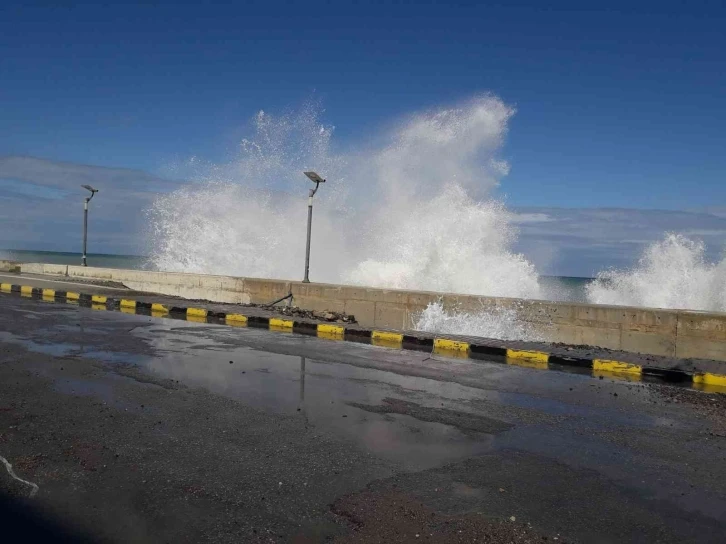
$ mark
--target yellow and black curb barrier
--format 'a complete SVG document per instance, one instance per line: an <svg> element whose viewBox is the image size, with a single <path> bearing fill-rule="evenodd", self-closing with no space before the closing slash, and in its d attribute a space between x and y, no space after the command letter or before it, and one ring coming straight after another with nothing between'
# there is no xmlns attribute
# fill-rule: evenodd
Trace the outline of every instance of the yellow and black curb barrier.
<svg viewBox="0 0 726 544"><path fill-rule="evenodd" d="M259 327L274 331L300 333L328 339L350 341L397 349L428 351L449 357L473 359L501 360L507 364L545 370L559 370L578 369L588 371L595 376L637 381L645 379L674 383L689 384L699 389L726 391L726 375L706 372L694 372L645 366L614 360L565 356L547 352L507 348L499 342L487 344L487 340L467 341L430 336L425 333L409 334L399 332L367 329L337 325L231 313L216 312L201 308L190 308L73 292L2 283L0 287L0 292L49 301L70 303L102 310L113 310L125 313L159 317L167 317L189 321L243 327Z"/></svg>

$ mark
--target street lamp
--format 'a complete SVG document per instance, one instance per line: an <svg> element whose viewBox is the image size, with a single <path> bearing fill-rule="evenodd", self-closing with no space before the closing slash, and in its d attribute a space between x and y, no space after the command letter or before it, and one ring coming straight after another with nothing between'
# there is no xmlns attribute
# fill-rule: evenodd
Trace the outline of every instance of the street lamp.
<svg viewBox="0 0 726 544"><path fill-rule="evenodd" d="M84 220L83 241L83 245L82 266L87 266L87 236L88 214L88 204L93 197L98 191L89 185L81 185L82 188L86 189L91 192L91 196L85 198L84 203Z"/></svg>
<svg viewBox="0 0 726 544"><path fill-rule="evenodd" d="M320 183L324 183L326 180L313 171L303 172L310 180L316 184L314 189L310 189L309 197L308 210L307 235L306 252L305 271L303 283L309 283L309 266L311 237L312 217L313 205L313 198L319 187Z"/></svg>

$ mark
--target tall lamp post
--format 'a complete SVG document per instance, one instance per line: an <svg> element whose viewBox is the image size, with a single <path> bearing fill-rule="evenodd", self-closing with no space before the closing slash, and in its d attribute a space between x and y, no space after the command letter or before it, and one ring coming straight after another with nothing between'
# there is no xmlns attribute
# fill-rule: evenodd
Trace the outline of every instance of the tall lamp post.
<svg viewBox="0 0 726 544"><path fill-rule="evenodd" d="M315 184L315 189L310 189L308 207L307 236L306 250L305 271L303 283L309 283L309 264L310 256L311 234L312 222L313 202L313 198L319 187L320 183L324 183L326 180L313 171L308 171L303 173Z"/></svg>
<svg viewBox="0 0 726 544"><path fill-rule="evenodd" d="M88 215L88 204L98 190L93 188L89 185L81 185L81 187L86 189L91 192L91 196L85 198L84 203L84 217L83 240L83 245L82 266L87 266L87 237Z"/></svg>

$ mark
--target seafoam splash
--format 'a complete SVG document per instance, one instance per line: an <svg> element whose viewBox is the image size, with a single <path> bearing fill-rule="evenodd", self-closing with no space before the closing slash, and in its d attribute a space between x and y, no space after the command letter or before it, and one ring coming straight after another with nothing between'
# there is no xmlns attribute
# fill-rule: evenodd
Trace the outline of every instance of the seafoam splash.
<svg viewBox="0 0 726 544"><path fill-rule="evenodd" d="M197 179L180 190L158 198L152 210L154 263L158 269L283 278L299 278L302 269L306 214L305 197L309 187L301 171L314 168L330 180L316 196L311 274L315 279L372 285L530 298L540 293L534 266L510 249L516 235L503 205L489 196L509 167L497 156L512 110L496 97L486 96L460 106L416 115L380 139L385 142L380 148L353 154L332 154L330 142L334 129L319 122L319 111L310 106L299 113L275 118L261 112L255 119L255 138L243 140L238 158L226 165L210 165L197 174Z"/></svg>
<svg viewBox="0 0 726 544"><path fill-rule="evenodd" d="M329 149L333 128L320 123L315 106L308 106L297 113L274 117L259 111L254 120L255 138L241 141L239 155L234 161L220 165L200 163L195 157L180 167L179 175L189 176L194 180L177 191L157 197L150 212L152 254L152 265L159 270L287 279L301 277L303 271L308 184L302 170L317 169L339 182L328 184L316 197L314 232L315 279L319 281L336 281L345 254L344 239L338 224L346 214L345 195L346 183L340 168L341 159L330 154Z"/></svg>
<svg viewBox="0 0 726 544"><path fill-rule="evenodd" d="M498 156L513 110L496 97L484 96L457 106L414 115L374 141L384 142L378 147L353 153L334 153L331 149L332 128L319 122L319 110L312 106L277 119L261 112L255 119L255 136L242 142L239 156L227 164L197 168L195 180L176 192L159 197L151 211L154 264L157 269L290 279L302 277L304 259L307 183L301 171L314 169L329 180L315 198L311 278L317 281L527 298L541 296L536 269L522 256L510 250L517 236L504 206L490 195L510 167Z"/></svg>
<svg viewBox="0 0 726 544"><path fill-rule="evenodd" d="M530 323L520 320L517 311L511 308L505 308L483 309L479 312L445 311L441 303L435 303L429 305L416 320L414 328L418 330L439 334L451 334L508 340L517 340L526 339L532 341L544 341L545 337Z"/></svg>
<svg viewBox="0 0 726 544"><path fill-rule="evenodd" d="M485 97L462 106L415 115L390 135L387 147L373 153L367 163L373 165L376 197L364 229L367 236L353 268L342 278L345 282L375 286L430 290L495 296L536 297L540 295L536 270L523 256L513 253L511 248L517 236L509 215L501 203L491 199L491 192L509 169L506 162L497 157L512 110L495 97Z"/></svg>
<svg viewBox="0 0 726 544"><path fill-rule="evenodd" d="M668 234L663 240L648 247L639 262L633 269L624 271L614 270L601 272L595 281L587 286L588 300L593 303L678 309L688 309L710 311L726 311L726 258L717 263L709 263L705 256L705 245L701 242L692 240L677 234Z"/></svg>

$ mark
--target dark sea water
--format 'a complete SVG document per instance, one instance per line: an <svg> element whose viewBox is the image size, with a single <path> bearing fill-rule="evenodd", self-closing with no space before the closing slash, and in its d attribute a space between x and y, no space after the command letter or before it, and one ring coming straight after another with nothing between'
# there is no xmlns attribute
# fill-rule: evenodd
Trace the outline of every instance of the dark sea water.
<svg viewBox="0 0 726 544"><path fill-rule="evenodd" d="M587 284L593 281L594 278L561 276L540 276L539 281L544 293L543 299L552 300L556 300L574 302L587 302L586 289Z"/></svg>
<svg viewBox="0 0 726 544"><path fill-rule="evenodd" d="M540 283L544 294L543 298L550 300L558 300L576 302L586 302L585 287L593 278L558 276L540 276ZM0 259L15 260L23 262L35 262L55 264L81 265L81 253L17 250L0 250ZM144 269L153 269L146 257L126 255L104 254L88 254L87 262L89 266L109 268Z"/></svg>
<svg viewBox="0 0 726 544"><path fill-rule="evenodd" d="M81 253L76 253L41 251L15 250L0 250L0 258L5 259L23 262L76 265L81 265ZM106 254L97 254L89 253L87 256L87 262L88 266L111 268L144 269L148 268L147 263L148 259L145 257L137 256Z"/></svg>

